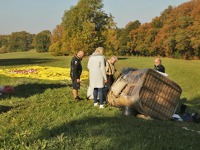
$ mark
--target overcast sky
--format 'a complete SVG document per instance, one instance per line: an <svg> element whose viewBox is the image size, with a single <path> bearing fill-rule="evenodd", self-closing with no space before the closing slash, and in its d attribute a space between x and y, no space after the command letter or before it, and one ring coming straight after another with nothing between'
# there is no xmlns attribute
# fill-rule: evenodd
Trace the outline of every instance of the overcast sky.
<svg viewBox="0 0 200 150"><path fill-rule="evenodd" d="M44 30L48 30L52 31L56 26L56 25L60 24L65 10L69 10L71 6L76 5L79 0L0 0L0 34L11 34L12 32L25 31L36 34ZM190 0L103 0L104 7L103 9L107 14L111 13L115 17L114 21L116 22L118 27L124 27L128 22L138 20L142 23L150 22L154 17L159 16L161 12L165 10L169 5L177 6Z"/></svg>

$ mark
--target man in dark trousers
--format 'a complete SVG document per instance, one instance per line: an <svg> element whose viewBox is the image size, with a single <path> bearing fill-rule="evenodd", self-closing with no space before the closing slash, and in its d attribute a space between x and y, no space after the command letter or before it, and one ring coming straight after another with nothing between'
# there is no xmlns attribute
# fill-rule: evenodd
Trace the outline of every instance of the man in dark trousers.
<svg viewBox="0 0 200 150"><path fill-rule="evenodd" d="M81 62L84 56L84 52L82 51L80 51L72 58L71 63L70 75L72 80L73 91L73 95L75 99L75 100L79 101L77 100L81 100L79 96L78 95L78 91L80 88L80 78L82 71L82 67Z"/></svg>
<svg viewBox="0 0 200 150"><path fill-rule="evenodd" d="M154 70L156 70L160 72L165 73L165 67L163 66L160 58L156 58L154 62Z"/></svg>

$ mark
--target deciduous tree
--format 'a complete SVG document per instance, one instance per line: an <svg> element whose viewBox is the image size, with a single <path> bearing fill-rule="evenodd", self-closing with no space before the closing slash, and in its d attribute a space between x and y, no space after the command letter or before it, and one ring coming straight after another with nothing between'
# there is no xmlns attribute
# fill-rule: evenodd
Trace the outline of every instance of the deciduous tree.
<svg viewBox="0 0 200 150"><path fill-rule="evenodd" d="M28 33L24 31L20 32L13 32L9 37L8 45L8 49L12 51L26 51L32 48L32 43L34 36L33 34Z"/></svg>
<svg viewBox="0 0 200 150"><path fill-rule="evenodd" d="M37 52L47 52L49 48L50 44L50 40L51 32L49 30L45 30L41 32L36 35L34 39L34 47L36 48Z"/></svg>
<svg viewBox="0 0 200 150"><path fill-rule="evenodd" d="M101 46L105 46L105 42L106 38L104 34L103 33L110 28L113 28L109 25L112 25L111 20L112 22L112 16L107 15L102 9L103 7L102 0L80 0L76 6L71 7L71 9L65 12L64 17L63 15L62 25L64 29L64 38L62 46L62 50L64 51L68 54L72 54L76 53L76 51L80 50L84 50L88 55L92 53L96 47Z"/></svg>

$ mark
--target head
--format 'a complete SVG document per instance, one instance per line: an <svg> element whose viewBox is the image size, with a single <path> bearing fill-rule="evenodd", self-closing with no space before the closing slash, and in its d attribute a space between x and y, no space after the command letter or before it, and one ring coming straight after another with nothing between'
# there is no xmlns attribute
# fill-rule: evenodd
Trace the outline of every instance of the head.
<svg viewBox="0 0 200 150"><path fill-rule="evenodd" d="M82 59L83 59L84 55L84 52L83 51L79 51L77 54L78 57Z"/></svg>
<svg viewBox="0 0 200 150"><path fill-rule="evenodd" d="M95 53L100 54L104 55L103 54L104 50L103 47L98 47L97 49L96 47Z"/></svg>
<svg viewBox="0 0 200 150"><path fill-rule="evenodd" d="M155 66L157 66L161 65L161 59L160 58L156 58L154 61Z"/></svg>
<svg viewBox="0 0 200 150"><path fill-rule="evenodd" d="M113 64L118 60L117 56L112 56L109 60L110 63Z"/></svg>

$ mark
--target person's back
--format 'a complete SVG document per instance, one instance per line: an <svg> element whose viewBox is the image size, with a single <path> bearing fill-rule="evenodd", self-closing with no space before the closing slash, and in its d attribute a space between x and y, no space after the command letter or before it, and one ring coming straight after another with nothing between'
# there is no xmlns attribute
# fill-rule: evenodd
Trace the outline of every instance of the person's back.
<svg viewBox="0 0 200 150"><path fill-rule="evenodd" d="M104 56L102 55L96 54L92 54L94 55L91 55L89 59L88 64L89 73L91 78L90 79L90 83L91 87L96 88L102 88L103 86L103 79L104 79L106 75L105 70L105 63Z"/></svg>
<svg viewBox="0 0 200 150"><path fill-rule="evenodd" d="M99 95L100 107L100 108L104 108L103 103L103 91L104 83L107 82L106 72L105 67L105 56L103 54L103 49L102 47L98 47L95 51L90 57L88 62L89 76L89 80L90 88L94 90L93 94L94 100L94 106L96 106L98 105L97 98Z"/></svg>
<svg viewBox="0 0 200 150"><path fill-rule="evenodd" d="M96 55L94 54L90 56L88 63L88 69L93 73L97 74L101 72L100 67L101 69L102 65L106 66L102 63L104 63L104 57L101 55Z"/></svg>

